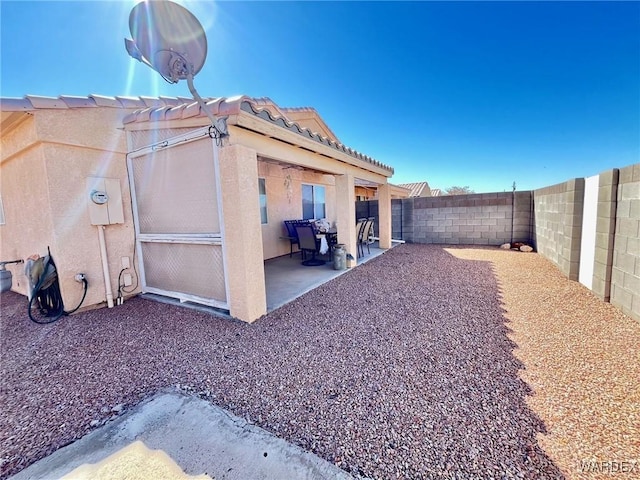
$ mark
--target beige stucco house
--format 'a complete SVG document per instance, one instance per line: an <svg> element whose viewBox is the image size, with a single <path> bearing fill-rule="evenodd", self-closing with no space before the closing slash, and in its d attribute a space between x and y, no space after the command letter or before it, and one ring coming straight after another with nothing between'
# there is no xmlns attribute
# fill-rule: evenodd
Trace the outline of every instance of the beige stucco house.
<svg viewBox="0 0 640 480"><path fill-rule="evenodd" d="M290 243L283 239L283 220L324 217L338 228L338 240L356 258L355 188L360 182L375 186L379 201L379 247L391 248L391 168L341 144L313 108L282 109L266 98L233 97L212 99L206 103L211 113L223 120L219 133L197 103L188 98L108 97L93 95L86 97L63 96L56 98L30 96L20 99L0 99L1 139L0 195L4 209L0 231L0 260L24 259L33 254L44 255L49 246L57 264L64 305L76 305L83 291L74 280L76 273L85 273L90 284L84 306L109 304L120 283L120 273L134 270L139 281L128 288L131 293L148 292L228 310L232 316L251 323L266 312L264 261L289 253ZM11 266L14 290L25 295L28 287L21 266Z"/></svg>

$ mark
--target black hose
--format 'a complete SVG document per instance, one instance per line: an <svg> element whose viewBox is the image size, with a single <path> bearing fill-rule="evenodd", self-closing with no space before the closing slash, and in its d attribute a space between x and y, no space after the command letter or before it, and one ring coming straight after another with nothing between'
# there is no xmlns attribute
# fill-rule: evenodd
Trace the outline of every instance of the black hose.
<svg viewBox="0 0 640 480"><path fill-rule="evenodd" d="M69 311L65 311L57 277L49 287L41 289L42 283L45 278L44 274L38 283L34 288L28 306L28 314L30 319L34 322L40 324L46 324L55 322L64 315L69 315L77 311L85 300L88 288L88 281L84 278L82 279L83 285L83 295L78 305L73 309ZM33 311L34 303L37 299L37 308L40 315L34 318Z"/></svg>
<svg viewBox="0 0 640 480"><path fill-rule="evenodd" d="M42 288L42 284L47 276L43 274L33 290L28 306L28 314L30 319L34 322L40 324L46 324L54 322L60 318L64 313L64 307L57 279L50 285L46 288ZM34 303L37 301L36 305L39 316L34 317L33 313Z"/></svg>
<svg viewBox="0 0 640 480"><path fill-rule="evenodd" d="M80 307L84 301L87 293L88 287L88 283L85 277L82 280L83 284L83 287L84 291L81 299L78 305L73 309L69 311L64 311L64 315L69 315L77 311Z"/></svg>

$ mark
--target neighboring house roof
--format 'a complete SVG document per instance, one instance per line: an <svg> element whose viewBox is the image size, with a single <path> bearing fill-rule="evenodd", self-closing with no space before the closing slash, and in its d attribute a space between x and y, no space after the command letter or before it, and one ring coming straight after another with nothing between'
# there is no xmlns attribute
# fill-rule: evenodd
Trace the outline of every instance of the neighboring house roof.
<svg viewBox="0 0 640 480"><path fill-rule="evenodd" d="M431 195L432 197L441 196L442 194L441 189L431 189Z"/></svg>
<svg viewBox="0 0 640 480"><path fill-rule="evenodd" d="M418 182L416 183L411 183L399 184L398 186L408 189L410 192L409 197L422 197L433 196L430 188L427 182Z"/></svg>
<svg viewBox="0 0 640 480"><path fill-rule="evenodd" d="M0 111L2 111L2 128L7 123L16 121L15 112L26 113L40 109L59 109L107 107L137 109L122 119L125 125L139 123L175 120L208 116L192 98L177 97L130 97L124 96L110 97L95 95L84 97L71 96L47 97L28 95L23 98L0 98ZM208 108L213 115L222 116L236 115L244 112L324 145L393 174L393 168L381 163L338 142L330 130L313 109L306 107L299 109L283 109L266 97L256 99L245 96L225 97L205 99ZM317 133L289 118L287 112L294 117L303 113L305 117L314 117L311 113L315 113L315 120L324 132Z"/></svg>

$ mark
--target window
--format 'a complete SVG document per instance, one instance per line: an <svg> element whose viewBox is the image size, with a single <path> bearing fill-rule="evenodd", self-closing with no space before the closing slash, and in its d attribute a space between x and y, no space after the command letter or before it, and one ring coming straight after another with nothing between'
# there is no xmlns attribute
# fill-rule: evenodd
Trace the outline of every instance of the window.
<svg viewBox="0 0 640 480"><path fill-rule="evenodd" d="M259 196L260 206L261 224L267 224L268 220L267 213L267 203L266 186L266 182L264 178L259 178Z"/></svg>
<svg viewBox="0 0 640 480"><path fill-rule="evenodd" d="M5 224L5 220L4 211L2 200L2 196L0 194L0 225L4 225Z"/></svg>
<svg viewBox="0 0 640 480"><path fill-rule="evenodd" d="M326 217L325 206L325 187L321 186L302 184L302 197L303 219L320 219Z"/></svg>

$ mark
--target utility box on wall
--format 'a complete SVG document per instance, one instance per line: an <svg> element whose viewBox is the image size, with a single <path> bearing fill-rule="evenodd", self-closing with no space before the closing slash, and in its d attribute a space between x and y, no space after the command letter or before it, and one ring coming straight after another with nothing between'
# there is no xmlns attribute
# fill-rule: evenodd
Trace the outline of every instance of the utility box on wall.
<svg viewBox="0 0 640 480"><path fill-rule="evenodd" d="M87 177L87 197L90 219L92 225L104 225L124 223L124 219L121 188L119 179L95 177Z"/></svg>

